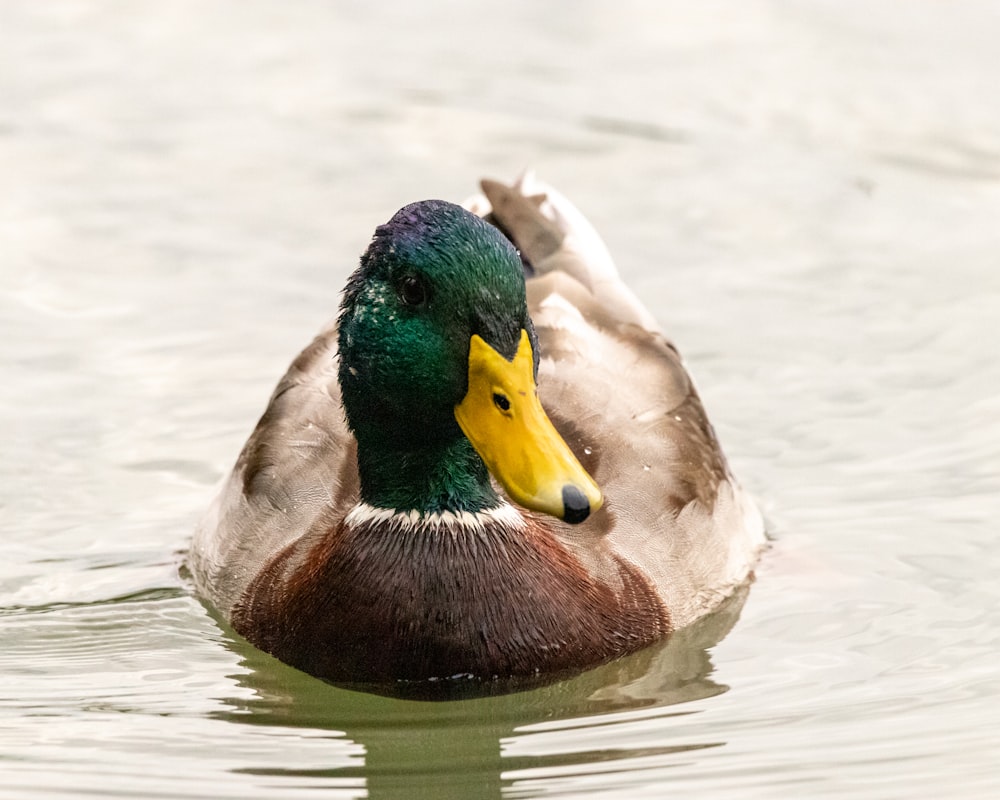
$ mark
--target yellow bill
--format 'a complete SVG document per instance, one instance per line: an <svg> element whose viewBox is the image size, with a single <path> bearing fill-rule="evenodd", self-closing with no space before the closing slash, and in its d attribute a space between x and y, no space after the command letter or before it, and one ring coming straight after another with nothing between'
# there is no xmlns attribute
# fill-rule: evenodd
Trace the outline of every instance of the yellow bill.
<svg viewBox="0 0 1000 800"><path fill-rule="evenodd" d="M455 408L455 416L461 428L489 469L514 501L527 508L547 513L571 523L581 522L603 503L601 491L582 466L549 420L539 401L533 373L533 353L527 332L522 330L518 349L512 361L508 361L476 334L470 338L468 393Z"/></svg>

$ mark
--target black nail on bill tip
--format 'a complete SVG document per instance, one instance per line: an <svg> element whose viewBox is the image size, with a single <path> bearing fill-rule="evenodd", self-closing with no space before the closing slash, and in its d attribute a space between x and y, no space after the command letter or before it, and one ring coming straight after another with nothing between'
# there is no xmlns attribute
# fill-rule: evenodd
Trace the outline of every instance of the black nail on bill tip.
<svg viewBox="0 0 1000 800"><path fill-rule="evenodd" d="M584 521L589 516L590 510L590 506L588 501L584 494L575 486L567 484L562 488L562 498L564 506L564 512L563 519L567 522L574 524Z"/></svg>

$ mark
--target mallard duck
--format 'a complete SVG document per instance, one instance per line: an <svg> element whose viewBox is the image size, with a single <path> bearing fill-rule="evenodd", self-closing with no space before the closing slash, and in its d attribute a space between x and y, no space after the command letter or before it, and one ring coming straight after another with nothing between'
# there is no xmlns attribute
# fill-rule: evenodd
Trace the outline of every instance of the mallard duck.
<svg viewBox="0 0 1000 800"><path fill-rule="evenodd" d="M765 539L761 515L732 475L682 359L650 313L621 281L603 243L582 215L556 191L526 176L512 187L488 180L465 207L436 199L407 205L378 229L346 286L338 315L292 363L195 535L188 560L197 590L251 643L295 667L332 682L372 684L452 678L517 678L580 670L641 648L706 615L748 578Z"/></svg>

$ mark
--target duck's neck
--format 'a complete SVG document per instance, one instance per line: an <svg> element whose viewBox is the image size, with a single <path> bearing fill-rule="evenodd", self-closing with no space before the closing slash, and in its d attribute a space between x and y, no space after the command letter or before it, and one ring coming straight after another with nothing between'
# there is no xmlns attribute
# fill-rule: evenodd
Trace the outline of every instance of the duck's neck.
<svg viewBox="0 0 1000 800"><path fill-rule="evenodd" d="M490 482L489 475L484 463L464 436L443 440L423 441L418 446L394 447L384 441L373 442L358 439L358 459L362 500L371 506L399 511L416 511L427 514L443 512L475 512L498 507L500 501Z"/></svg>

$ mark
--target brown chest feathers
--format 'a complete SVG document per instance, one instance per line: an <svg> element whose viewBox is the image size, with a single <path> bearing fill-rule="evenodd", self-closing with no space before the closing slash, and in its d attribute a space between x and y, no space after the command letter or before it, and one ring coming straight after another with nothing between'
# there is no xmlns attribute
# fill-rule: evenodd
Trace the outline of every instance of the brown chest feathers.
<svg viewBox="0 0 1000 800"><path fill-rule="evenodd" d="M383 519L353 515L307 548L297 541L276 556L251 583L232 612L234 628L260 648L309 673L331 681L364 683L469 676L486 679L527 676L587 667L643 647L670 631L667 612L643 576L632 566L616 560L617 588L589 576L577 559L531 518L516 527L499 520L461 524L461 517L451 516L449 525L404 524L407 517L398 513L388 525L383 511Z"/></svg>

